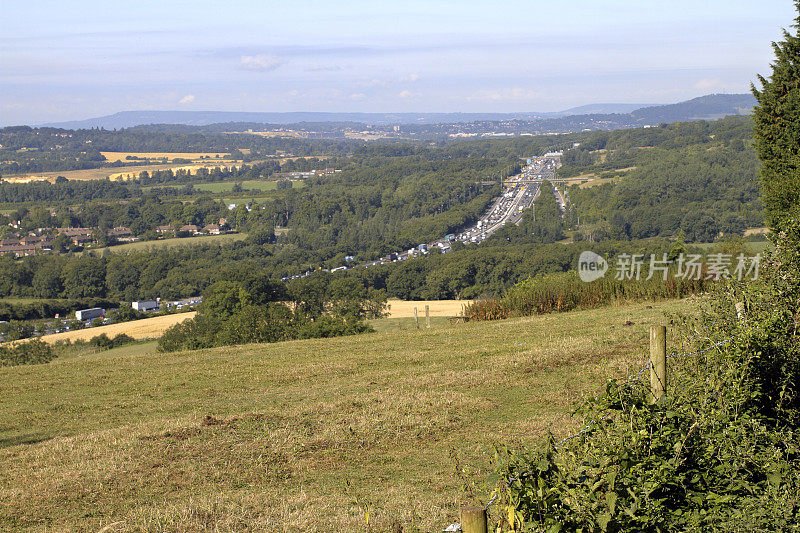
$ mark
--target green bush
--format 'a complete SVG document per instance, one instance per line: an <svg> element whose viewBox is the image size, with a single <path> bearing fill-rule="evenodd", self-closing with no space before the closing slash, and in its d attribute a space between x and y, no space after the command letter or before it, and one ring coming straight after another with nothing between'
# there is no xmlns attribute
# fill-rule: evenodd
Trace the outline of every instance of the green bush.
<svg viewBox="0 0 800 533"><path fill-rule="evenodd" d="M90 339L89 344L101 350L107 350L131 343L136 342L133 338L126 334L121 333L110 339L105 333L103 333Z"/></svg>
<svg viewBox="0 0 800 533"><path fill-rule="evenodd" d="M0 346L0 366L13 366L18 365L47 363L57 357L51 346L39 339L35 339L10 346Z"/></svg>
<svg viewBox="0 0 800 533"><path fill-rule="evenodd" d="M159 341L158 350L166 352L184 349L197 349L218 346L266 342L356 334L373 330L363 321L368 317L382 316L386 299L385 292L366 288L363 284L353 279L342 278L334 279L319 275L292 282L286 291L281 285L261 276L253 277L244 285L234 282L219 282L209 287L203 296L203 304L197 316L172 327L165 332Z"/></svg>

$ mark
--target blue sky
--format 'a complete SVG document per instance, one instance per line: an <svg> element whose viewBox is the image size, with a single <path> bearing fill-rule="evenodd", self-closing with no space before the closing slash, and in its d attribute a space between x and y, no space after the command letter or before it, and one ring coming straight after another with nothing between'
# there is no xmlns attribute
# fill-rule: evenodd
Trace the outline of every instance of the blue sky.
<svg viewBox="0 0 800 533"><path fill-rule="evenodd" d="M160 109L252 111L477 112L553 111L590 103L670 103L713 92L746 92L757 73L768 74L772 53L770 45L797 17L791 0L666 0L483 1L347 1L232 1L227 3L196 1L4 1L0 33L0 124L28 124L93 117L125 110Z"/></svg>

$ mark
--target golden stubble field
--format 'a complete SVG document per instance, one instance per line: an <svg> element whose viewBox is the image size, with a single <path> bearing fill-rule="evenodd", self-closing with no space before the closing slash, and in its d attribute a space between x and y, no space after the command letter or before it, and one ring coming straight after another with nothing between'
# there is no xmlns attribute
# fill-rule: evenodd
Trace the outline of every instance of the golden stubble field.
<svg viewBox="0 0 800 533"><path fill-rule="evenodd" d="M108 179L115 181L125 181L135 179L143 171L151 172L159 170L184 170L192 174L196 173L199 168L230 167L241 167L241 160L216 159L216 153L199 153L141 152L100 152L106 156L109 162L124 161L124 157L131 155L139 157L150 157L156 160L166 156L170 161L176 158L192 159L192 164L183 164L171 162L132 166L115 166L92 169L32 173L20 175L3 176L3 180L10 183L27 183L41 181L48 181L53 182L58 176L62 176L69 180L88 181L86 180ZM299 157L286 157L275 159L282 164L289 160L308 159L313 156L301 156ZM206 159L201 159L202 155L210 156Z"/></svg>
<svg viewBox="0 0 800 533"><path fill-rule="evenodd" d="M137 340L158 338L171 326L194 317L197 312L186 312L166 315L126 322L42 336L41 340L53 344L59 341L75 341L82 340L87 341L98 335L105 334L109 337L113 337L121 333L127 334Z"/></svg>
<svg viewBox="0 0 800 533"><path fill-rule="evenodd" d="M137 178L142 171L150 172L158 170L185 170L194 174L199 168L206 167L211 168L219 166L240 166L236 161L227 160L222 162L186 165L180 164L157 164L137 166L128 166L106 167L95 169L47 172L14 176L2 177L6 181L12 183L25 183L37 181L54 181L58 176L62 176L69 180L88 181L88 180L109 179L113 181L123 181Z"/></svg>
<svg viewBox="0 0 800 533"><path fill-rule="evenodd" d="M110 152L104 151L100 153L110 162L119 161L126 162L128 156L143 159L163 159L172 160L177 158L195 161L200 161L215 160L220 163L224 162L223 158L229 153L227 152Z"/></svg>
<svg viewBox="0 0 800 533"><path fill-rule="evenodd" d="M463 491L464 480L479 481L489 473L494 444L535 446L549 433L566 436L582 423L569 415L574 401L602 388L605 379L637 371L646 359L649 325L665 322L664 312L693 311L697 303L674 301L620 306L487 323L443 324L431 328L165 354L122 349L55 360L47 365L0 367L0 530L19 531L213 531L387 531L397 519L407 531L439 531L456 520L460 503L485 502L487 488L478 484L473 496Z"/></svg>
<svg viewBox="0 0 800 533"><path fill-rule="evenodd" d="M419 318L424 318L425 314L425 306L428 305L430 316L435 317L453 317L461 315L463 307L471 302L470 300L438 300L416 301L406 301L394 299L390 299L387 303L388 304L387 311L389 318L409 318L414 316L414 308L417 308Z"/></svg>

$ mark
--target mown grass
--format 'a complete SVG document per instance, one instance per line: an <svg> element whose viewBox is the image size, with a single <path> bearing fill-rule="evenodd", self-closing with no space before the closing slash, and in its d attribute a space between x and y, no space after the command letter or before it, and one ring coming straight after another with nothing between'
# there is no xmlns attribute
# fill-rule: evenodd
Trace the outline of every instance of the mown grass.
<svg viewBox="0 0 800 533"><path fill-rule="evenodd" d="M386 318L368 321L371 326L378 332L386 332L411 329L417 329L417 325L413 317L407 317L391 318ZM450 325L450 317L431 316L430 321L432 327L445 327ZM424 314L420 314L418 323L420 329L426 328L426 323Z"/></svg>
<svg viewBox="0 0 800 533"><path fill-rule="evenodd" d="M193 183L194 189L216 194L219 193L230 193L237 182L242 184L242 188L248 191L263 192L273 191L277 190L277 181L253 180L245 180L240 182L236 181L226 181L202 183ZM144 189L150 189L155 187L162 188L174 188L176 189L183 188L186 184L158 184L144 187ZM298 189L304 187L305 183L301 181L292 181L292 188Z"/></svg>
<svg viewBox="0 0 800 533"><path fill-rule="evenodd" d="M91 249L94 253L106 251L116 253L138 252L187 246L214 245L221 245L237 241L243 240L247 237L247 233L230 233L232 234L208 235L204 235L182 238L175 238L133 242L102 248Z"/></svg>
<svg viewBox="0 0 800 533"><path fill-rule="evenodd" d="M772 244L768 241L744 241L742 244L744 253L749 254L754 254L759 253L763 254L773 248ZM717 242L715 243L691 243L687 245L688 248L699 251L697 253L718 253L722 248L723 244ZM735 257L734 259L734 267L735 265Z"/></svg>
<svg viewBox="0 0 800 533"><path fill-rule="evenodd" d="M195 189L206 191L214 193L231 192L236 182L227 181L225 182L220 182L204 183L195 185ZM255 191L271 191L277 189L277 181L246 180L241 182L243 189ZM303 188L304 182L295 181L291 183L293 188Z"/></svg>
<svg viewBox="0 0 800 533"><path fill-rule="evenodd" d="M0 302L19 305L22 304L32 304L40 302L58 301L58 299L29 298L25 297L4 297L0 298Z"/></svg>
<svg viewBox="0 0 800 533"><path fill-rule="evenodd" d="M601 387L606 378L638 370L647 354L648 325L665 322L664 313L697 309L696 300L627 305L502 321L454 324L438 319L430 329L405 328L351 337L244 346L167 354L152 354L145 344L54 360L51 364L0 369L0 529L42 531L94 531L113 523L109 531L387 531L394 520L400 520L407 531L435 531L456 520L458 505L469 500L456 473L456 463L472 477L488 470L493 443L534 444L551 432L565 436L580 424L569 415L573 401Z"/></svg>

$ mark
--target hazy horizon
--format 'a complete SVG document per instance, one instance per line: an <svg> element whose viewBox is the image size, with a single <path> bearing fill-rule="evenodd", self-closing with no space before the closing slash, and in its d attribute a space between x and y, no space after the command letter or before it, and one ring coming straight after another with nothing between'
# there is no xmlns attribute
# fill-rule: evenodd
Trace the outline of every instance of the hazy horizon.
<svg viewBox="0 0 800 533"><path fill-rule="evenodd" d="M619 0L598 3L579 0L563 7L539 1L490 4L484 2L414 1L401 4L357 1L340 6L322 2L236 2L228 6L193 2L81 2L78 7L57 2L8 3L0 45L0 125L45 123L84 119L128 111L233 111L248 112L481 113L550 112L599 103L669 104L711 93L745 93L758 74L768 74L772 52L770 42L781 38L781 29L793 24L794 6L786 0L768 0L755 9L750 2L707 1L701 5L683 0L657 6Z"/></svg>

